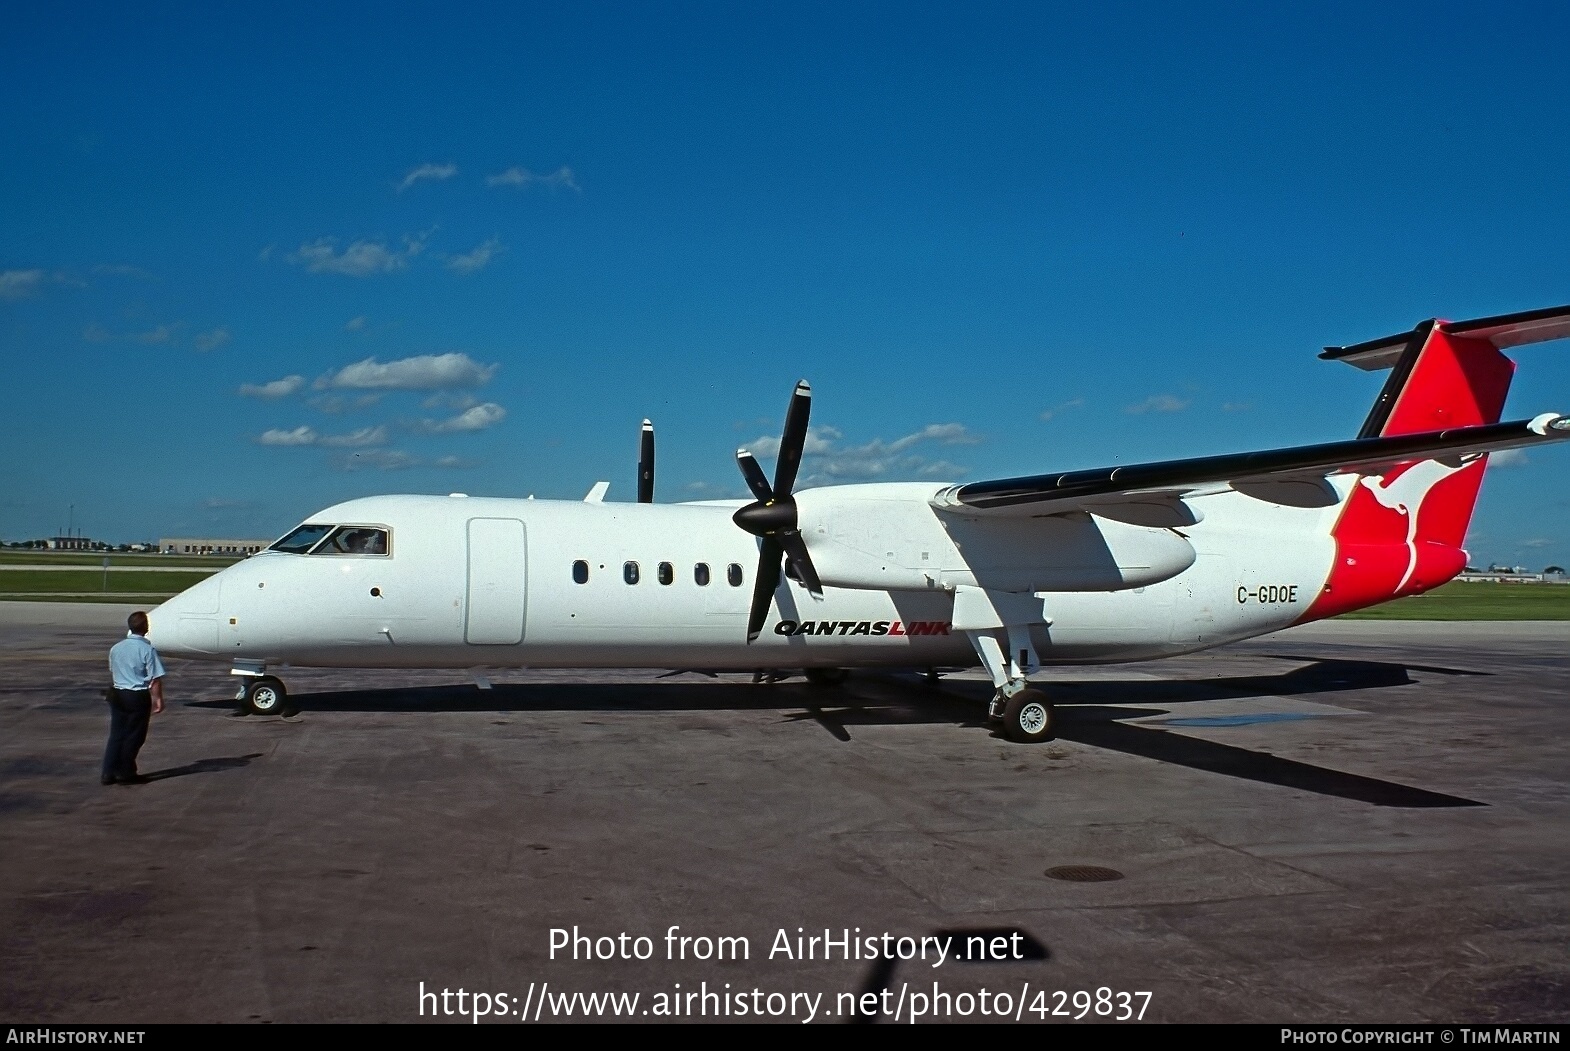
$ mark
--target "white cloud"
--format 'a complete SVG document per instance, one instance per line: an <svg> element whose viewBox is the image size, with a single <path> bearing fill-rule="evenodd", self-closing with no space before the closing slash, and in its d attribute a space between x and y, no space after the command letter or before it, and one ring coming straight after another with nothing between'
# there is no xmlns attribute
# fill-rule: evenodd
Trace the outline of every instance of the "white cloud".
<svg viewBox="0 0 1570 1051"><path fill-rule="evenodd" d="M1225 402L1222 406L1222 411L1229 413L1250 411L1254 405L1250 402Z"/></svg>
<svg viewBox="0 0 1570 1051"><path fill-rule="evenodd" d="M422 465L423 461L407 453L397 450L373 449L364 449L347 455L335 461L335 465L342 470L358 470L362 469L393 470L405 469Z"/></svg>
<svg viewBox="0 0 1570 1051"><path fill-rule="evenodd" d="M270 429L256 439L259 444L271 446L287 446L291 447L318 446L333 448L367 448L385 444L388 436L387 427L383 425L362 428L346 434L322 435L309 426L303 425L292 430Z"/></svg>
<svg viewBox="0 0 1570 1051"><path fill-rule="evenodd" d="M1519 546L1533 549L1549 547L1553 545L1555 541L1545 538L1534 538L1521 541Z"/></svg>
<svg viewBox="0 0 1570 1051"><path fill-rule="evenodd" d="M290 261L304 266L311 273L334 273L352 276L367 276L401 270L423 250L428 233L415 236L405 236L403 250L390 249L385 242L360 240L352 243L341 252L337 251L337 240L332 238L320 238L316 241L302 244L298 250L289 257Z"/></svg>
<svg viewBox="0 0 1570 1051"><path fill-rule="evenodd" d="M292 395L304 387L305 381L301 375L292 375L263 384L243 384L239 389L238 393L243 396L267 399L276 399Z"/></svg>
<svg viewBox="0 0 1570 1051"><path fill-rule="evenodd" d="M363 331L368 326L368 318L362 315L350 319L344 326L344 331L355 332Z"/></svg>
<svg viewBox="0 0 1570 1051"><path fill-rule="evenodd" d="M44 271L37 269L0 271L0 300L19 300L36 294L44 281Z"/></svg>
<svg viewBox="0 0 1570 1051"><path fill-rule="evenodd" d="M211 330L196 334L193 340L194 345L197 350L205 352L220 348L230 342L232 338L231 334L226 327L221 326Z"/></svg>
<svg viewBox="0 0 1570 1051"><path fill-rule="evenodd" d="M176 323L159 325L148 331L135 334L131 337L137 341L149 345L170 343L180 325Z"/></svg>
<svg viewBox="0 0 1570 1051"><path fill-rule="evenodd" d="M440 355L421 355L383 363L372 356L321 378L314 383L318 390L331 388L429 390L480 386L488 382L497 370L497 365L481 365L463 353L448 353Z"/></svg>
<svg viewBox="0 0 1570 1051"><path fill-rule="evenodd" d="M949 446L977 444L982 440L960 423L926 425L920 430L891 441L875 439L857 446L840 447L841 431L829 426L810 428L803 449L804 463L811 471L801 479L806 484L851 480L876 480L918 476L959 476L967 469L944 460L932 460L910 451L917 445L927 443ZM757 456L768 458L777 457L780 440L766 435L748 446Z"/></svg>
<svg viewBox="0 0 1570 1051"><path fill-rule="evenodd" d="M581 192L571 168L563 166L549 174L536 174L525 168L513 167L499 174L488 176L486 182L489 187L508 186L524 188L534 184L570 189Z"/></svg>
<svg viewBox="0 0 1570 1051"><path fill-rule="evenodd" d="M487 402L472 407L456 416L444 421L422 421L421 429L429 433L473 432L487 429L502 421L508 415L503 407L493 402Z"/></svg>
<svg viewBox="0 0 1570 1051"><path fill-rule="evenodd" d="M147 330L135 332L115 332L95 322L89 324L83 329L82 337L86 342L101 343L120 340L130 341L150 345L161 345L174 343L184 326L184 322L178 322L159 324ZM211 337L217 332L225 332L219 344L228 340L226 330L218 329L198 337L198 350L213 350L212 346L200 345L204 337Z"/></svg>
<svg viewBox="0 0 1570 1051"><path fill-rule="evenodd" d="M1077 397L1040 412L1039 419L1044 422L1049 421L1064 412L1084 406L1084 399Z"/></svg>
<svg viewBox="0 0 1570 1051"><path fill-rule="evenodd" d="M955 423L926 425L922 430L889 443L888 450L892 452L899 452L923 441L936 441L944 445L974 445L982 441L979 437L969 432L963 424Z"/></svg>
<svg viewBox="0 0 1570 1051"><path fill-rule="evenodd" d="M416 468L461 469L473 467L478 461L463 458L453 455L446 455L430 460L416 456L400 450L374 449L364 449L351 453L338 456L333 461L334 466L344 471L365 470L398 470Z"/></svg>
<svg viewBox="0 0 1570 1051"><path fill-rule="evenodd" d="M1150 397L1139 403L1127 406L1124 411L1129 414L1166 413L1173 413L1181 411L1188 407L1189 401L1170 394L1157 394Z"/></svg>
<svg viewBox="0 0 1570 1051"><path fill-rule="evenodd" d="M822 455L832 451L834 442L842 437L842 432L831 426L809 427L803 446L803 456ZM756 456L762 458L777 458L781 438L765 434L746 446Z"/></svg>
<svg viewBox="0 0 1570 1051"><path fill-rule="evenodd" d="M373 406L380 402L384 395L377 393L372 393L349 398L337 395L318 395L308 399L308 404L319 411L329 414L338 414L355 411Z"/></svg>
<svg viewBox="0 0 1570 1051"><path fill-rule="evenodd" d="M493 237L467 253L448 257L445 265L458 274L469 274L484 268L496 256L504 250L498 238Z"/></svg>
<svg viewBox="0 0 1570 1051"><path fill-rule="evenodd" d="M440 164L426 163L410 170L403 179L398 188L400 193L421 181L441 181L454 177L459 171L455 164Z"/></svg>
<svg viewBox="0 0 1570 1051"><path fill-rule="evenodd" d="M384 445L388 437L386 425L361 428L350 433L338 435L328 435L320 437L318 444L329 447L342 448L357 448Z"/></svg>
<svg viewBox="0 0 1570 1051"><path fill-rule="evenodd" d="M1507 469L1525 466L1530 462L1526 452L1521 449L1507 449L1489 454L1488 464L1493 467Z"/></svg>
<svg viewBox="0 0 1570 1051"><path fill-rule="evenodd" d="M311 427L303 425L292 430L274 429L267 430L256 439L258 444L269 446L307 446L315 444L318 438L317 434Z"/></svg>
<svg viewBox="0 0 1570 1051"><path fill-rule="evenodd" d="M938 460L923 465L916 472L924 478L948 478L957 477L965 473L968 468L946 460Z"/></svg>

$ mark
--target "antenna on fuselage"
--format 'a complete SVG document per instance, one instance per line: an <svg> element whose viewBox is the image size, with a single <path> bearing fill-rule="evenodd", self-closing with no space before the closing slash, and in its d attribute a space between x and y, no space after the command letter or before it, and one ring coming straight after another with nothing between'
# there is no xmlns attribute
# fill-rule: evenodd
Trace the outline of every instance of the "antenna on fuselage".
<svg viewBox="0 0 1570 1051"><path fill-rule="evenodd" d="M651 421L646 418L642 423L640 446L640 457L638 467L637 503L652 503L654 499L654 429Z"/></svg>

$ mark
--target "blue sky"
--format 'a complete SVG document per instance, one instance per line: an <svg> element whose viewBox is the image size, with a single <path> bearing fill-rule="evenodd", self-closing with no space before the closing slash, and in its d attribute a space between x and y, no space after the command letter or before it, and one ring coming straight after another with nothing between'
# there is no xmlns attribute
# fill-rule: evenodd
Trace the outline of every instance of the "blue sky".
<svg viewBox="0 0 1570 1051"><path fill-rule="evenodd" d="M0 44L0 363L0 538L48 535L67 521L114 543L167 535L275 536L326 503L381 491L578 497L600 478L631 499L640 419L657 422L661 500L740 494L734 447L776 433L794 381L812 381L818 437L804 470L819 480L936 477L958 480L1330 440L1355 434L1380 378L1316 360L1318 348L1397 332L1428 316L1469 317L1570 302L1570 73L1558 57L1570 39L1570 10L1560 5L1101 5L1077 11L1036 4L580 4L558 5L37 6L12 12ZM1540 565L1570 559L1569 449L1491 470L1469 544L1476 560ZM1523 347L1507 416L1570 409L1570 345Z"/></svg>

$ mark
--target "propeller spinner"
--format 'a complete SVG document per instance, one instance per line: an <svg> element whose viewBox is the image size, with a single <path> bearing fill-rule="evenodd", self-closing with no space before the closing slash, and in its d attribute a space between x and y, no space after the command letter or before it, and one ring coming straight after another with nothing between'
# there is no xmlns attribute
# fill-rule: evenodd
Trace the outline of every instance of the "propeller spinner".
<svg viewBox="0 0 1570 1051"><path fill-rule="evenodd" d="M811 401L810 385L804 380L797 383L786 415L772 487L752 454L745 449L737 450L737 462L756 501L739 509L732 518L739 527L761 539L760 554L748 624L748 642L754 641L760 634L779 583L782 559L788 560L798 577L813 595L821 597L822 586L800 532L796 505L792 493L807 435Z"/></svg>

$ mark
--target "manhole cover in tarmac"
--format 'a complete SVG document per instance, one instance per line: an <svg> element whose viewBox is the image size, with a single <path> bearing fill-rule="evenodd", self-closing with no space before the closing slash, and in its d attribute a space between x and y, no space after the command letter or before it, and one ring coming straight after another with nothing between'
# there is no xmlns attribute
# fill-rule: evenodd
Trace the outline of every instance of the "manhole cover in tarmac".
<svg viewBox="0 0 1570 1051"><path fill-rule="evenodd" d="M1119 880L1124 878L1122 873L1114 869L1099 866L1083 865L1066 865L1046 869L1044 875L1052 879L1075 882L1098 882Z"/></svg>

